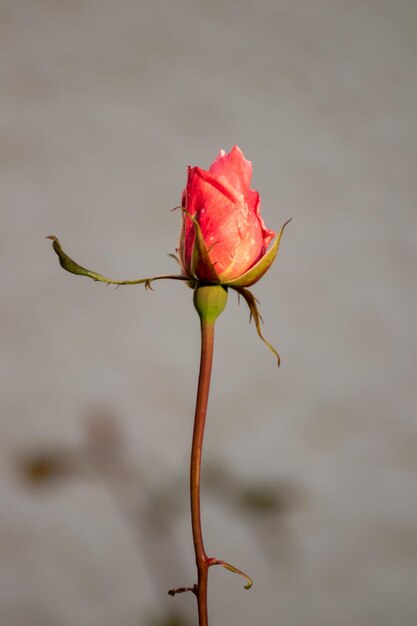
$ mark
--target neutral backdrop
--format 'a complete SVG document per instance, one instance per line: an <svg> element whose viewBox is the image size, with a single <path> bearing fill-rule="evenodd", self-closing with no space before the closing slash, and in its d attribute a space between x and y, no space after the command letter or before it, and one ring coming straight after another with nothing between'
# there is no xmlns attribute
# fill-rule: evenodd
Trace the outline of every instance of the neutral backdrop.
<svg viewBox="0 0 417 626"><path fill-rule="evenodd" d="M414 0L0 0L1 403L0 424L0 624L4 626L175 626L196 624L192 594L169 598L167 589L195 582L187 496L187 473L199 352L198 324L189 289L178 283L157 283L153 294L140 286L116 289L62 272L45 236L54 233L79 263L112 277L129 278L176 271L174 261L166 255L177 246L180 214L169 211L179 203L188 163L208 167L220 149L239 145L254 165L253 187L261 192L264 220L275 231L291 216L277 262L254 291L261 303L266 335L282 352L281 370L248 322L248 310L233 296L219 322L204 461L203 518L208 552L248 571L255 580L253 590L244 592L241 578L218 568L210 571L210 625L321 626L414 626L417 619L417 518L416 277L417 261L416 4Z"/></svg>

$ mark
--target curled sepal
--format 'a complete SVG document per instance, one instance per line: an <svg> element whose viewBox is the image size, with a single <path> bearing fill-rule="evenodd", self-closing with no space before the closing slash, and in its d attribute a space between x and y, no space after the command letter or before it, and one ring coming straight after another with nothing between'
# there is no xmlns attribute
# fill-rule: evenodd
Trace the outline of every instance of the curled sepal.
<svg viewBox="0 0 417 626"><path fill-rule="evenodd" d="M264 256L252 267L246 272L234 280L228 281L225 284L232 287L249 287L258 281L267 271L274 261L277 255L281 239L285 228L292 218L284 223L270 250L264 254Z"/></svg>
<svg viewBox="0 0 417 626"><path fill-rule="evenodd" d="M257 300L249 290L245 288L241 287L233 286L232 288L240 295L244 298L249 308L250 312L250 322L253 318L259 336L263 342L267 345L271 352L276 356L278 363L278 368L280 365L280 356L278 352L265 338L262 333L261 328L261 322L263 322L262 318L259 312L257 305Z"/></svg>
<svg viewBox="0 0 417 626"><path fill-rule="evenodd" d="M175 260L178 265L180 265L180 263L178 255L177 255L173 253L167 253L169 257L170 257Z"/></svg>
<svg viewBox="0 0 417 626"><path fill-rule="evenodd" d="M210 282L219 283L220 280L215 268L210 259L208 250L198 222L186 209L182 210L191 221L194 227L195 232L195 236L191 260L191 273L193 278L202 280L197 275L197 271L200 265L204 268L204 280Z"/></svg>
<svg viewBox="0 0 417 626"><path fill-rule="evenodd" d="M245 578L247 582L243 587L247 590L251 588L253 584L252 580L246 573L241 570L222 560L211 558L208 562L208 566L215 565L220 565L231 572L236 573Z"/></svg>
<svg viewBox="0 0 417 626"><path fill-rule="evenodd" d="M62 268L69 272L77 275L86 276L96 281L117 285L127 285L144 284L146 289L152 289L151 284L154 280L167 279L180 280L184 281L189 279L188 277L180 275L163 275L133 280L128 280L118 281L105 277L98 273L85 268L74 261L65 253L57 237L52 235L47 237L47 238L52 240L54 249L59 258L59 262Z"/></svg>

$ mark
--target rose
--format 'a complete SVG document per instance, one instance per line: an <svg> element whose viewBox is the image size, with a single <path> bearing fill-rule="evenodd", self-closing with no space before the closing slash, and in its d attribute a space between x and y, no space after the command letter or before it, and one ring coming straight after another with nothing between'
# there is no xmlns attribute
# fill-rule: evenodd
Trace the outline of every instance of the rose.
<svg viewBox="0 0 417 626"><path fill-rule="evenodd" d="M246 287L257 281L267 270L276 256L278 245L274 245L267 254L267 248L277 233L266 228L260 213L260 198L258 192L250 188L252 165L244 156L239 147L235 146L228 155L222 149L208 171L195 167L188 167L188 177L186 187L182 196L183 220L178 251L182 273L198 280ZM279 244L279 236L275 243Z"/></svg>
<svg viewBox="0 0 417 626"><path fill-rule="evenodd" d="M80 265L67 255L56 236L50 234L49 238L63 268L73 274L85 276L97 281L115 285L143 284L148 289L155 280L170 279L186 282L193 290L193 302L200 318L201 340L201 352L190 467L191 522L197 572L197 583L190 587L179 587L168 590L171 596L187 591L193 592L197 599L199 626L208 626L207 593L208 574L211 566L219 565L245 578L245 589L251 589L252 580L246 573L227 562L207 555L204 546L201 523L200 484L202 452L213 358L215 322L226 306L229 287L245 299L259 336L276 356L279 366L280 358L278 353L262 334L257 300L247 287L255 283L268 269L275 259L285 224L269 250L268 246L277 233L266 228L260 214L260 203L259 194L250 188L252 169L251 164L236 145L227 156L222 149L208 171L195 167L189 167L187 184L182 197L183 221L178 251L182 274L166 274L132 280L113 280Z"/></svg>
<svg viewBox="0 0 417 626"><path fill-rule="evenodd" d="M275 260L284 229L289 220L284 224L268 250L268 246L277 233L266 228L260 214L260 200L258 192L250 188L252 169L251 161L247 161L239 148L235 146L227 155L222 149L208 171L195 167L189 167L187 184L182 196L183 221L178 249L181 274L166 274L132 280L113 280L78 264L65 253L58 239L53 235L49 236L61 265L65 270L74 274L86 276L96 281L117 285L143 284L149 289L154 281L165 279L185 281L194 289L194 303L200 316L209 313L214 319L224 307L229 287L245 299L259 336L277 357L279 365L279 354L263 336L260 324L261 320L256 299L248 288L262 277ZM202 294L210 294L203 311Z"/></svg>

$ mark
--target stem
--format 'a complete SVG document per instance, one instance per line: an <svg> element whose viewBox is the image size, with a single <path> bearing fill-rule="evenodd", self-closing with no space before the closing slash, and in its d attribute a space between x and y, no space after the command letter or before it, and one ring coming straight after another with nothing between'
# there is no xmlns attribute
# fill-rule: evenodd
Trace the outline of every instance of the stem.
<svg viewBox="0 0 417 626"><path fill-rule="evenodd" d="M196 593L198 605L199 626L208 626L207 591L209 560L205 551L202 534L200 506L200 484L202 451L211 375L213 356L214 334L214 322L208 322L201 318L201 349L200 366L192 446L190 472L190 488L192 529L198 577Z"/></svg>

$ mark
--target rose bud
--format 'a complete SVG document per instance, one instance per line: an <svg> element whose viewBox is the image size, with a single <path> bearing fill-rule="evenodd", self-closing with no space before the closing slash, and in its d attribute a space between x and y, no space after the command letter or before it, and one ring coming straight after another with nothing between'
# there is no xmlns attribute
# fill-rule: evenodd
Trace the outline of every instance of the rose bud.
<svg viewBox="0 0 417 626"><path fill-rule="evenodd" d="M252 164L244 156L239 147L235 146L227 155L223 149L207 171L197 167L188 167L188 177L186 187L182 195L183 220L178 251L182 273L197 280L239 287L247 287L258 281L271 265L277 253L282 230L268 253L267 247L276 235L274 231L267 229L260 214L260 198L258 192L250 188L252 173Z"/></svg>

